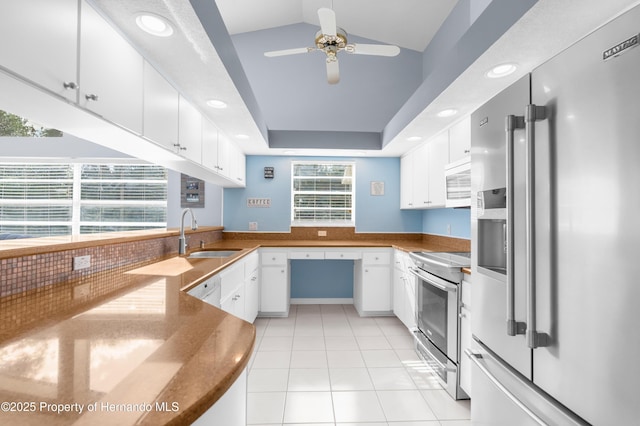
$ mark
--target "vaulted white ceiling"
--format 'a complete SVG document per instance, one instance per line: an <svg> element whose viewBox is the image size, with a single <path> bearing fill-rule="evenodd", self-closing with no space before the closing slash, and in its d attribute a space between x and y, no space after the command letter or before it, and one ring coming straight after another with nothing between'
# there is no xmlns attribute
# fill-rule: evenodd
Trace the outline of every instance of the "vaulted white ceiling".
<svg viewBox="0 0 640 426"><path fill-rule="evenodd" d="M424 51L433 37L458 0L401 0L385 1L363 0L215 0L228 31L232 35L254 31L275 28L298 23L305 23L319 27L317 10L322 7L333 8L337 17L337 24L350 34L420 52Z"/></svg>

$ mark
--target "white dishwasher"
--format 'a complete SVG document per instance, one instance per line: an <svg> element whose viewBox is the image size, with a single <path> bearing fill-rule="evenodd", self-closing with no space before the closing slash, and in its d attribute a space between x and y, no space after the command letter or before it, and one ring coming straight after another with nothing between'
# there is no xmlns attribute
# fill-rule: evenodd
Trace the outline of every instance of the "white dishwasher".
<svg viewBox="0 0 640 426"><path fill-rule="evenodd" d="M189 291L187 293L214 306L220 309L221 305L221 280L219 275L210 278Z"/></svg>

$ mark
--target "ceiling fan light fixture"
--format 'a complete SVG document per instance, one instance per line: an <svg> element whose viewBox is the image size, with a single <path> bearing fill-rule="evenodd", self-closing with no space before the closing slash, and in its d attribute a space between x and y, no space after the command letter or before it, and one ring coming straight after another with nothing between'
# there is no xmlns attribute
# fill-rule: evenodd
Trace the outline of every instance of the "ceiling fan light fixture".
<svg viewBox="0 0 640 426"><path fill-rule="evenodd" d="M488 78L500 78L505 77L515 72L517 68L517 65L513 63L506 63L495 66L484 74Z"/></svg>
<svg viewBox="0 0 640 426"><path fill-rule="evenodd" d="M458 112L458 110L454 108L448 108L450 109L446 109L442 110L436 114L438 117L443 118L451 117L457 114Z"/></svg>
<svg viewBox="0 0 640 426"><path fill-rule="evenodd" d="M172 35L174 31L172 26L167 19L155 14L149 13L141 13L136 16L135 20L138 27L149 34L159 37L168 37Z"/></svg>
<svg viewBox="0 0 640 426"><path fill-rule="evenodd" d="M221 100L215 99L211 99L206 102L206 104L209 106L213 108L222 109L224 109L228 107L227 103Z"/></svg>

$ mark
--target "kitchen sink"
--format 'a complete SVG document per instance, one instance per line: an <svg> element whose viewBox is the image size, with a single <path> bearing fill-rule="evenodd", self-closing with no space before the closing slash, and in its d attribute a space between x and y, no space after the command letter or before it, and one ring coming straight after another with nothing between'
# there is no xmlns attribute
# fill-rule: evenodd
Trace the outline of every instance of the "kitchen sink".
<svg viewBox="0 0 640 426"><path fill-rule="evenodd" d="M191 258L223 258L231 256L242 249L226 249L224 250L207 250L199 251L191 253L188 257Z"/></svg>

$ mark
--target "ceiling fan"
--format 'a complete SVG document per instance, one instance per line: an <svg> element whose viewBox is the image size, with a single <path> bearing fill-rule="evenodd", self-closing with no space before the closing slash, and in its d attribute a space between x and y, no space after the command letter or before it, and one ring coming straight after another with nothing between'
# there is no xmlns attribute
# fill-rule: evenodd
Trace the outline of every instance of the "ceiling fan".
<svg viewBox="0 0 640 426"><path fill-rule="evenodd" d="M315 42L315 47L307 47L265 52L264 55L268 57L286 56L311 52L317 50L323 51L326 55L326 66L328 83L335 84L339 82L339 70L337 53L344 50L348 53L355 54L393 57L400 53L400 47L392 45L360 44L347 44L347 33L341 28L337 27L335 13L332 9L326 8L319 8L318 13L321 29L316 33Z"/></svg>

